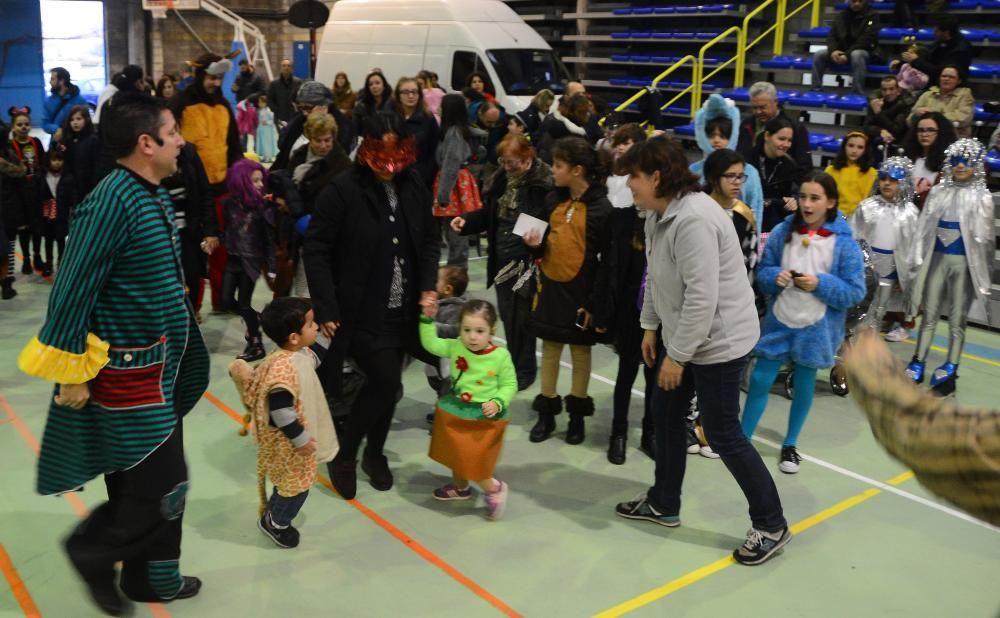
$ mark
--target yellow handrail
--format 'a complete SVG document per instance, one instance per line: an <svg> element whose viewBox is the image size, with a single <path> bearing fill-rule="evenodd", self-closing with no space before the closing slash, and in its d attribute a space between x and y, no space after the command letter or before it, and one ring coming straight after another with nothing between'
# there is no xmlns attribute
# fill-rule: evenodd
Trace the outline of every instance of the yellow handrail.
<svg viewBox="0 0 1000 618"><path fill-rule="evenodd" d="M703 82L720 71L743 55L738 48L737 55L715 68L712 72L707 75L703 75L705 53L713 46L734 33L737 35L737 46L739 47L742 35L742 29L738 26L732 26L701 47L698 53L698 60L694 68L695 72L695 77L693 81L694 91L692 97L691 112L693 116L701 106L702 92Z"/></svg>
<svg viewBox="0 0 1000 618"><path fill-rule="evenodd" d="M649 87L655 89L662 80L689 62L692 64L692 82L696 72L696 60L694 56L690 55L686 55L677 61L657 76L652 80ZM628 106L637 101L648 93L648 88L643 88L637 92L631 97L624 102L618 105L615 109L616 112L624 111ZM692 89L691 85L689 87L676 96L669 102L660 109L662 109L671 104Z"/></svg>
<svg viewBox="0 0 1000 618"><path fill-rule="evenodd" d="M740 88L744 82L744 77L747 51L758 43L768 34L777 28L777 22L769 28L750 44L747 43L750 21L757 15L776 2L779 2L779 11L781 0L767 0L759 5L756 9L747 14L743 21L736 52L737 61L735 85Z"/></svg>

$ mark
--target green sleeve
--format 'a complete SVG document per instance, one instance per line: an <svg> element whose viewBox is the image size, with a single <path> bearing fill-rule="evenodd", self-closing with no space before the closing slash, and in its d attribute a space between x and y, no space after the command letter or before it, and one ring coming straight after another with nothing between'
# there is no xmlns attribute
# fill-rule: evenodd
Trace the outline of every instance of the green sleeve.
<svg viewBox="0 0 1000 618"><path fill-rule="evenodd" d="M426 350L436 356L450 358L451 352L450 342L456 340L445 340L438 337L434 320L421 314L419 329L421 343Z"/></svg>
<svg viewBox="0 0 1000 618"><path fill-rule="evenodd" d="M495 400L499 403L502 411L508 408L516 395L517 391L517 382L516 371L510 354L507 349L496 350L501 353L497 369L498 388Z"/></svg>

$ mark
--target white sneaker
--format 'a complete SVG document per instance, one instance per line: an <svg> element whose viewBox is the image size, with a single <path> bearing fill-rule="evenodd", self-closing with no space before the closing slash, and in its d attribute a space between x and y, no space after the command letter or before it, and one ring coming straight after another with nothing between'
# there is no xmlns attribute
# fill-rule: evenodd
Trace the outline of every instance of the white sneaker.
<svg viewBox="0 0 1000 618"><path fill-rule="evenodd" d="M719 459L720 455L713 450L710 446L706 445L700 447L699 454L704 457L712 459Z"/></svg>
<svg viewBox="0 0 1000 618"><path fill-rule="evenodd" d="M794 474L798 472L800 467L801 458L797 451L796 447L792 446L782 446L779 464L779 470L784 473L789 474Z"/></svg>
<svg viewBox="0 0 1000 618"><path fill-rule="evenodd" d="M884 339L889 342L901 342L907 340L910 336L910 331L901 325L898 324L885 335Z"/></svg>

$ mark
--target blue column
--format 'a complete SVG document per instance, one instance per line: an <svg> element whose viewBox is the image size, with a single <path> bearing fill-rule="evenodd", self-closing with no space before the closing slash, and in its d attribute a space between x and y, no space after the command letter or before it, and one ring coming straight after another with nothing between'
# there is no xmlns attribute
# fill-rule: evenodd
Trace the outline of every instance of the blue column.
<svg viewBox="0 0 1000 618"><path fill-rule="evenodd" d="M8 109L12 106L28 105L32 110L32 116L40 121L42 105L47 86L43 70L42 34L39 0L2 0L3 7L0 22L0 41L7 42L0 50L0 113L6 118Z"/></svg>

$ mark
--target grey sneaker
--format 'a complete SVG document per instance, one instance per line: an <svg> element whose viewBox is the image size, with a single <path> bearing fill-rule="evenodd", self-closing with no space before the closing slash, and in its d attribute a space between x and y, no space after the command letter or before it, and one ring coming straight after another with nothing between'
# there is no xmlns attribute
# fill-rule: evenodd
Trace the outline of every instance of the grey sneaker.
<svg viewBox="0 0 1000 618"><path fill-rule="evenodd" d="M780 531L772 533L762 531L752 528L748 531L747 538L743 545L733 552L733 558L739 563L750 566L762 564L772 557L791 540L792 536L787 526Z"/></svg>
<svg viewBox="0 0 1000 618"><path fill-rule="evenodd" d="M616 513L623 518L647 521L668 527L678 527L681 523L679 516L662 514L649 504L647 494L643 493L635 497L633 500L621 503L616 506Z"/></svg>
<svg viewBox="0 0 1000 618"><path fill-rule="evenodd" d="M889 342L901 342L910 338L910 331L899 324L898 324L884 336L884 339Z"/></svg>

